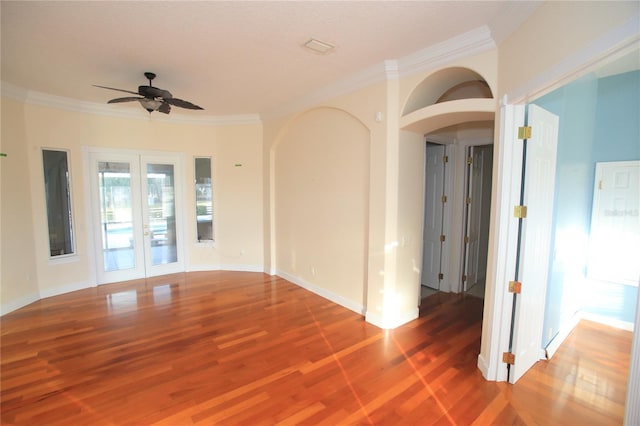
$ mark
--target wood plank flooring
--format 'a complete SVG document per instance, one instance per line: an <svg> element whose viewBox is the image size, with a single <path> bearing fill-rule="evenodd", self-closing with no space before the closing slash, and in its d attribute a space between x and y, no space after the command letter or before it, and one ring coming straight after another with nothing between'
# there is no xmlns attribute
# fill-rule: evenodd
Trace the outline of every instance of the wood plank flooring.
<svg viewBox="0 0 640 426"><path fill-rule="evenodd" d="M248 425L294 424L323 425L354 424L394 425L469 424L622 424L631 339L630 333L583 321L550 361L539 362L516 386L485 381L476 366L481 334L482 299L437 293L423 302L420 319L388 332L366 323L362 317L280 278L258 273L228 272L182 274L102 286L42 300L1 317L1 422L7 425L147 425L235 424Z"/></svg>

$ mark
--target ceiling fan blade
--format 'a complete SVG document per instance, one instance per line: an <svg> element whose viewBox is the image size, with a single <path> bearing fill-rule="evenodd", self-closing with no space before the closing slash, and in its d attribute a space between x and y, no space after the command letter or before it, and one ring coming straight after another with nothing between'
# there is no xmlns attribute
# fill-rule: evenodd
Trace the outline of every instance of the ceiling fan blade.
<svg viewBox="0 0 640 426"><path fill-rule="evenodd" d="M138 86L138 93L143 96L150 98L160 98L167 99L172 98L172 94L169 91L155 87L151 86Z"/></svg>
<svg viewBox="0 0 640 426"><path fill-rule="evenodd" d="M197 110L203 110L203 108L192 103L187 101L176 98L169 98L164 101L172 105L183 108Z"/></svg>
<svg viewBox="0 0 640 426"><path fill-rule="evenodd" d="M137 95L140 93L127 90L109 87L97 85L92 85L95 87L112 90L118 91L132 94Z"/></svg>
<svg viewBox="0 0 640 426"><path fill-rule="evenodd" d="M167 114L171 111L171 107L168 102L163 102L162 105L156 110L159 112Z"/></svg>
<svg viewBox="0 0 640 426"><path fill-rule="evenodd" d="M123 97L121 98L116 98L108 101L107 103L111 104L112 103L119 103L124 102L137 101L144 98L136 97Z"/></svg>

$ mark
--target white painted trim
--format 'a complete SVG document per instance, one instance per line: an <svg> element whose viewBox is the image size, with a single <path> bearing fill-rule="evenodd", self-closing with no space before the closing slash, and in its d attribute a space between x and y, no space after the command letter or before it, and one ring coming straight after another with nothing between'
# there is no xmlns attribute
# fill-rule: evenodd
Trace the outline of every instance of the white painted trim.
<svg viewBox="0 0 640 426"><path fill-rule="evenodd" d="M265 273L264 268L259 265L238 265L222 264L216 265L208 264L206 265L190 265L186 268L186 272L198 272L221 271L250 272Z"/></svg>
<svg viewBox="0 0 640 426"><path fill-rule="evenodd" d="M521 174L522 144L517 144L517 127L524 123L525 105L504 105L500 111L501 132L500 143L495 146L494 151L490 240L489 245L486 286L482 333L482 346L483 352L479 355L478 364L486 380L507 381L507 369L502 360L502 353L508 350L511 316L512 299L507 290L509 280L513 279L515 271L515 251L517 239L517 220L513 220L512 209L519 201Z"/></svg>
<svg viewBox="0 0 640 426"><path fill-rule="evenodd" d="M591 321L608 326L619 329L629 331L634 331L634 323L626 321L619 320L604 316L583 311L579 311L580 319Z"/></svg>
<svg viewBox="0 0 640 426"><path fill-rule="evenodd" d="M71 254L49 257L48 260L48 265L53 266L62 264L66 264L78 262L80 260L80 256L76 253L72 253ZM75 220L71 222L75 224ZM77 247L75 247L76 252L77 252ZM72 218L74 218L73 213L72 214Z"/></svg>
<svg viewBox="0 0 640 426"><path fill-rule="evenodd" d="M414 311L410 311L399 317L395 317L395 321L389 321L389 319L383 317L383 316L371 311L367 311L365 315L365 321L379 328L386 330L394 329L418 318L419 316L419 310L417 307Z"/></svg>
<svg viewBox="0 0 640 426"><path fill-rule="evenodd" d="M94 214L92 202L93 200L92 194L90 158L91 150L86 146L81 147L82 158L84 198L85 201L84 206L85 210L82 218L85 222L85 229L90 231L86 233L86 257L88 269L88 275L94 282L98 283L98 262L95 256L97 249L96 245L101 244L101 241L95 241L95 237L94 228L96 221Z"/></svg>
<svg viewBox="0 0 640 426"><path fill-rule="evenodd" d="M408 55L399 60L399 65L400 77L404 77L449 63L457 59L466 57L488 51L497 47L489 29L486 25L477 28L451 38L443 42L428 47Z"/></svg>
<svg viewBox="0 0 640 426"><path fill-rule="evenodd" d="M67 284L53 288L41 290L39 294L39 299L43 299L75 291L89 288L96 287L96 282L81 281L79 282Z"/></svg>
<svg viewBox="0 0 640 426"><path fill-rule="evenodd" d="M633 16L623 24L597 39L580 50L565 58L553 67L538 75L526 84L514 90L506 95L509 103L518 104L528 102L572 81L580 76L589 72L596 66L606 59L611 59L625 54L632 50L637 49L640 42L640 33L638 29L638 16Z"/></svg>
<svg viewBox="0 0 640 426"><path fill-rule="evenodd" d="M569 321L562 325L562 327L556 335L547 346L545 349L545 356L547 359L551 359L558 349L578 324L582 318L580 311L577 311L572 317Z"/></svg>
<svg viewBox="0 0 640 426"><path fill-rule="evenodd" d="M294 276L282 271L278 270L277 275L292 283L312 292L328 300L344 307L360 315L364 315L364 306L354 302L330 291L316 285L308 282L298 277Z"/></svg>
<svg viewBox="0 0 640 426"><path fill-rule="evenodd" d="M629 373L627 384L627 393L625 409L625 414L623 424L626 426L640 425L640 290L637 297L635 321L635 329L633 334L633 338L631 351Z"/></svg>
<svg viewBox="0 0 640 426"><path fill-rule="evenodd" d="M172 112L168 115L159 113L151 115L141 108L122 107L122 105L104 104L78 100L24 89L3 81L0 86L2 95L25 103L35 105L83 113L120 118L136 119L138 120L193 125L214 126L262 124L259 114L253 114L218 116L202 115L194 116Z"/></svg>
<svg viewBox="0 0 640 426"><path fill-rule="evenodd" d="M489 377L488 376L490 368L489 364L481 352L478 357L477 364L478 369L480 370L486 380L497 380Z"/></svg>

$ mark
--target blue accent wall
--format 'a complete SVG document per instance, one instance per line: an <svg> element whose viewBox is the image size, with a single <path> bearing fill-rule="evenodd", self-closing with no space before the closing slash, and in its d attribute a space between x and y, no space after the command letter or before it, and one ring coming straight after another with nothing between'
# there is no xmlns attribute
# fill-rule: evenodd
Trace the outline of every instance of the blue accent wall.
<svg viewBox="0 0 640 426"><path fill-rule="evenodd" d="M579 310L613 319L634 323L638 288L616 283L595 283L586 281L587 252L589 236L596 162L640 160L640 70L599 79L593 75L588 75L532 102L559 116L560 120L558 142L551 253L547 291L543 338L543 347L547 346L563 326Z"/></svg>

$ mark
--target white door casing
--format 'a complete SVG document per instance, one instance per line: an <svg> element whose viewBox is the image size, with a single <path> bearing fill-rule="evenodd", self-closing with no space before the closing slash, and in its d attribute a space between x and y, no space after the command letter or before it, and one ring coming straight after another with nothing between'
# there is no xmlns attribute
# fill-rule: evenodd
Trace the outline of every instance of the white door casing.
<svg viewBox="0 0 640 426"><path fill-rule="evenodd" d="M516 304L512 352L515 356L515 363L511 369L509 380L513 384L532 366L545 355L542 346L542 330L544 318L547 282L549 266L555 180L556 158L559 117L535 105L529 105L528 114L528 124L532 129L531 138L527 141L524 186L524 204L527 208L526 217L523 222L518 281L522 282L522 290L516 299Z"/></svg>

